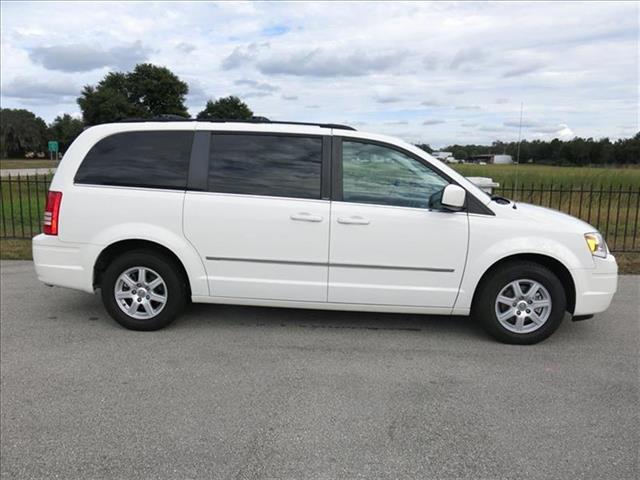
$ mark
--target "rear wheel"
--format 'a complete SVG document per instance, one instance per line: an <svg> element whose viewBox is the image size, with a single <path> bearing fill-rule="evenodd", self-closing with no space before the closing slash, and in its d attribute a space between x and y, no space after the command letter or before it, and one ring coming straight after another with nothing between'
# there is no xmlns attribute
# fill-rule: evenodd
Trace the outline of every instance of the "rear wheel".
<svg viewBox="0 0 640 480"><path fill-rule="evenodd" d="M185 306L186 292L184 281L174 263L165 257L152 252L139 250L128 252L115 259L106 269L103 276L101 286L103 303L111 316L124 327L135 330L157 330L171 323Z"/></svg>
<svg viewBox="0 0 640 480"><path fill-rule="evenodd" d="M498 268L483 282L474 302L473 313L481 322L486 331L497 339L506 343L521 344L532 344L544 340L556 330L562 321L566 308L566 296L563 285L553 272L541 265L529 262L513 262Z"/></svg>

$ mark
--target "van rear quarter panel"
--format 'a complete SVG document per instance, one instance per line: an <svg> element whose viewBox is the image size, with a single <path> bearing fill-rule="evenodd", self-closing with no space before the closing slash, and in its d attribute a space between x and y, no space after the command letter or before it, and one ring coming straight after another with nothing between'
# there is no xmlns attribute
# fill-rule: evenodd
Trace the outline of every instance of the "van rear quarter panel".
<svg viewBox="0 0 640 480"><path fill-rule="evenodd" d="M171 250L182 262L189 277L193 295L209 295L204 265L193 247L183 235L182 218L184 191L160 189L74 184L74 177L81 163L92 146L109 135L121 132L159 130L174 131L178 130L191 131L195 129L194 123L178 123L147 122L141 123L101 125L87 129L79 136L66 153L51 183L51 190L62 191L63 195L60 212L60 241L93 246L88 250L95 253L93 263L102 250L112 244L121 240L138 239L155 242ZM85 267L93 269L94 264Z"/></svg>
<svg viewBox="0 0 640 480"><path fill-rule="evenodd" d="M59 237L61 241L92 245L102 247L95 250L97 255L105 248L118 241L134 239L146 240L157 243L171 250L182 262L189 277L193 295L208 295L209 291L203 263L196 251L183 235L182 218L184 195L183 191L122 187L76 185L64 191L60 219L60 232Z"/></svg>

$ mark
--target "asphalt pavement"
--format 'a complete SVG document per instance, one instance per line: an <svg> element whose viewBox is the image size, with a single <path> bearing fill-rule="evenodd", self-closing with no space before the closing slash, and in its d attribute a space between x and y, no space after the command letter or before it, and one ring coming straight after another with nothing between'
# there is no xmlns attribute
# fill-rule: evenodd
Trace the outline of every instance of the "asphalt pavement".
<svg viewBox="0 0 640 480"><path fill-rule="evenodd" d="M99 296L39 284L31 262L1 262L1 389L0 472L3 479L57 478L66 479L405 479L638 479L639 417L640 276L622 276L614 303L607 312L583 322L565 321L551 339L534 346L510 346L493 342L470 318L335 312L193 304L170 328L156 332L131 332L120 327L104 312Z"/></svg>

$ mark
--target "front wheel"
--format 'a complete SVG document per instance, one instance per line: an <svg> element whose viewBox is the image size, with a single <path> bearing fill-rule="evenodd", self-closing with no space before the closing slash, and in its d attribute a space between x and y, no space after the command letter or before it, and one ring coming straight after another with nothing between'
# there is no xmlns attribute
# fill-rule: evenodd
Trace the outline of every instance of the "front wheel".
<svg viewBox="0 0 640 480"><path fill-rule="evenodd" d="M481 322L487 332L502 342L516 344L534 344L547 338L558 328L564 316L566 308L566 295L563 285L554 273L544 266L529 262L512 262L497 269L483 282L474 302L473 313Z"/></svg>
<svg viewBox="0 0 640 480"><path fill-rule="evenodd" d="M105 270L101 285L103 303L111 316L121 325L132 330L157 330L169 324L180 312L184 307L186 295L184 282L178 272L178 268L168 259L163 256L147 251L131 251L115 259Z"/></svg>

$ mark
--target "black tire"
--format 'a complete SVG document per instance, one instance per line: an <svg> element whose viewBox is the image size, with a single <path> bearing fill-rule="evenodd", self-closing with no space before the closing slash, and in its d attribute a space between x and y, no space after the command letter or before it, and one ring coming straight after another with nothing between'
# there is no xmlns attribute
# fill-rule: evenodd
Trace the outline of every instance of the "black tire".
<svg viewBox="0 0 640 480"><path fill-rule="evenodd" d="M180 273L180 268L170 259L161 254L146 250L135 250L123 254L114 259L107 267L102 277L101 286L101 294L104 305L109 314L121 325L131 330L150 331L161 329L171 323L182 311L186 302L186 290L185 280ZM163 291L166 285L166 301L164 305L156 315L150 318L140 319L131 316L124 312L118 304L114 293L119 276L133 267L144 267L157 273L164 282Z"/></svg>
<svg viewBox="0 0 640 480"><path fill-rule="evenodd" d="M553 272L540 264L524 261L505 263L489 274L483 281L475 297L471 314L480 321L484 329L492 336L502 342L512 344L535 344L547 338L558 328L562 321L566 310L566 294L563 285ZM529 279L539 283L546 289L551 299L551 306L549 315L546 321L534 331L523 333L514 332L504 327L499 320L496 312L496 300L502 289L510 283L522 279Z"/></svg>

